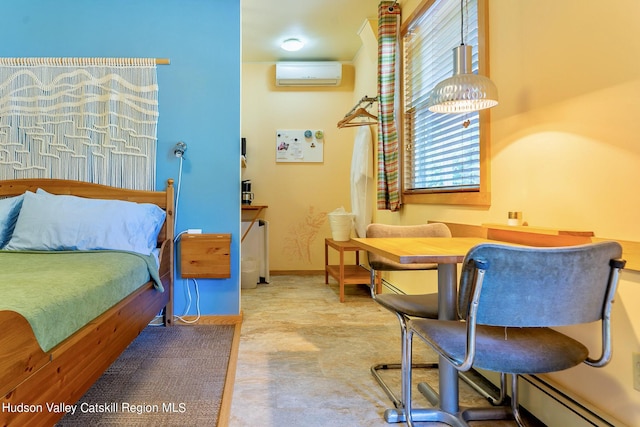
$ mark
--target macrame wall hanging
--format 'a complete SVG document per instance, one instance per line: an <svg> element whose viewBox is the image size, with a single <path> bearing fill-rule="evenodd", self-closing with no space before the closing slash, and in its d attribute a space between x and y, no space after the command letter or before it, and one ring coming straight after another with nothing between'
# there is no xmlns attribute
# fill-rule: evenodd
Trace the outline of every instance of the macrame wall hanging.
<svg viewBox="0 0 640 427"><path fill-rule="evenodd" d="M155 58L0 58L0 179L39 178L54 178L86 181L123 188L150 190L155 188L155 174L158 108L158 90Z"/></svg>

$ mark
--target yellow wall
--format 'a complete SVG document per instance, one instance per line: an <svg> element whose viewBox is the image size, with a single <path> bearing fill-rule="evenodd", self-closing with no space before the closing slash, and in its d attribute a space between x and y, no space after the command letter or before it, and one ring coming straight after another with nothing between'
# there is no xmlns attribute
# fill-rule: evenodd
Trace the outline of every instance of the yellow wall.
<svg viewBox="0 0 640 427"><path fill-rule="evenodd" d="M363 96L375 96L377 91L377 20L364 22L358 33L364 45L351 64L343 64L343 79L340 87L275 87L275 65L271 63L242 63L242 134L247 140L247 167L242 170L242 179L250 179L255 197L254 204L269 205L263 216L269 222L270 271L274 272L297 271L324 271L324 239L332 236L326 214L341 207L351 212L350 176L353 145L357 127L338 129L336 125ZM279 163L275 162L275 135L277 129L309 129L325 130L324 162L299 164ZM329 250L330 263L337 263L337 252ZM353 253L346 253L347 263L354 260ZM375 146L377 128L373 125L372 132ZM377 104L368 109L377 115ZM370 15L376 16L375 6Z"/></svg>
<svg viewBox="0 0 640 427"><path fill-rule="evenodd" d="M254 204L268 205L263 218L269 221L270 271L324 270L324 238L331 235L326 214L342 206L350 210L350 190L349 179L353 141L351 133L337 129L336 124L351 109L354 83L354 67L350 64L343 64L343 81L340 87L301 88L275 87L275 65L271 63L244 63L242 67L242 136L247 139L247 167L242 170L242 179L250 179L255 197ZM277 129L324 129L324 163L277 163L275 153Z"/></svg>
<svg viewBox="0 0 640 427"><path fill-rule="evenodd" d="M451 206L405 205L400 213L374 211L374 221L413 224L437 219L475 224L506 222L508 210L522 211L526 222L533 226L593 230L597 236L640 241L640 194L637 190L637 178L640 165L640 42L635 28L640 14L640 1L626 0L604 3L594 0L489 0L491 76L500 90L500 105L491 111L491 206L487 209ZM349 170L356 127L339 130L334 126L360 97L376 93L375 45L365 27L363 49L345 69L356 80L337 89L289 90L274 87L273 64L243 64L242 131L248 141L249 165L243 172L243 179L253 179L256 202L270 205L265 216L271 223L271 270L323 270L323 238L331 235L328 223L318 218L340 206L350 209ZM629 425L640 425L640 392L633 390L631 353L640 351L640 272L624 271L613 313L614 360L605 368L598 369L581 366L552 376L554 380ZM274 132L279 128L308 128L323 127L326 135L324 164L312 165L284 165L275 163ZM435 291L435 282L429 272L391 276L388 280L407 291ZM572 329L570 334L586 339L597 353L598 331L596 327ZM420 0L400 1L406 19Z"/></svg>
<svg viewBox="0 0 640 427"><path fill-rule="evenodd" d="M489 209L426 205L406 205L400 213L377 212L375 218L379 222L412 224L437 219L475 224L488 223L506 223L508 210L522 211L525 221L536 226L591 230L598 236L639 241L640 194L637 189L640 164L640 47L636 29L640 11L640 1L622 0L605 4L595 0L554 1L550 0L489 0L491 77L500 89L500 105L491 111L491 180L492 203ZM633 390L631 354L640 351L640 272L624 271L613 313L614 358L606 368L598 369L581 366L550 376L556 381L629 425L640 425L640 392ZM598 352L599 330L595 328L573 328L570 333L591 343L594 352ZM408 279L395 275L390 280L406 289L415 290L424 277L415 275ZM404 17L408 17L419 1L401 2Z"/></svg>

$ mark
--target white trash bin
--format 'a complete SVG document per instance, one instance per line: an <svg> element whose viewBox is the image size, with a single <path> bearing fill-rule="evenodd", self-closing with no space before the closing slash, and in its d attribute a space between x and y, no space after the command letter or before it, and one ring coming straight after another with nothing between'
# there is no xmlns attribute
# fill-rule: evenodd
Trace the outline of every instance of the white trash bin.
<svg viewBox="0 0 640 427"><path fill-rule="evenodd" d="M258 262L255 258L250 257L241 259L241 288L246 289L251 289L256 288L259 280Z"/></svg>
<svg viewBox="0 0 640 427"><path fill-rule="evenodd" d="M333 240L338 241L349 241L354 224L354 215L345 211L343 207L328 214Z"/></svg>

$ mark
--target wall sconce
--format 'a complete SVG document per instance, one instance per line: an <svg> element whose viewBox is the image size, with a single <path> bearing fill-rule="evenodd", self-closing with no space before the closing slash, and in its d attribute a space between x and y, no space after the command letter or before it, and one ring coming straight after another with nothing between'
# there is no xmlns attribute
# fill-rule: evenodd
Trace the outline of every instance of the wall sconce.
<svg viewBox="0 0 640 427"><path fill-rule="evenodd" d="M175 157L179 158L183 157L187 149L187 144L183 142L179 142L175 145L174 149L173 154L174 152Z"/></svg>

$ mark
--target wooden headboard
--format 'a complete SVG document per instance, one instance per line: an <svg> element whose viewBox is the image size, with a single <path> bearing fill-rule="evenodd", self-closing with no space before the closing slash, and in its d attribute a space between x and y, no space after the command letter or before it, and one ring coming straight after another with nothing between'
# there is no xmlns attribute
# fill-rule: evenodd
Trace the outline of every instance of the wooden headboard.
<svg viewBox="0 0 640 427"><path fill-rule="evenodd" d="M173 179L168 179L166 189L162 191L154 191L123 189L104 185L78 181L55 179L31 179L21 179L0 181L0 198L19 195L29 191L35 192L39 187L51 194L64 195L71 195L89 198L122 200L140 203L153 203L166 211L166 218L165 223L158 237L159 243L167 239L174 239L174 196Z"/></svg>

